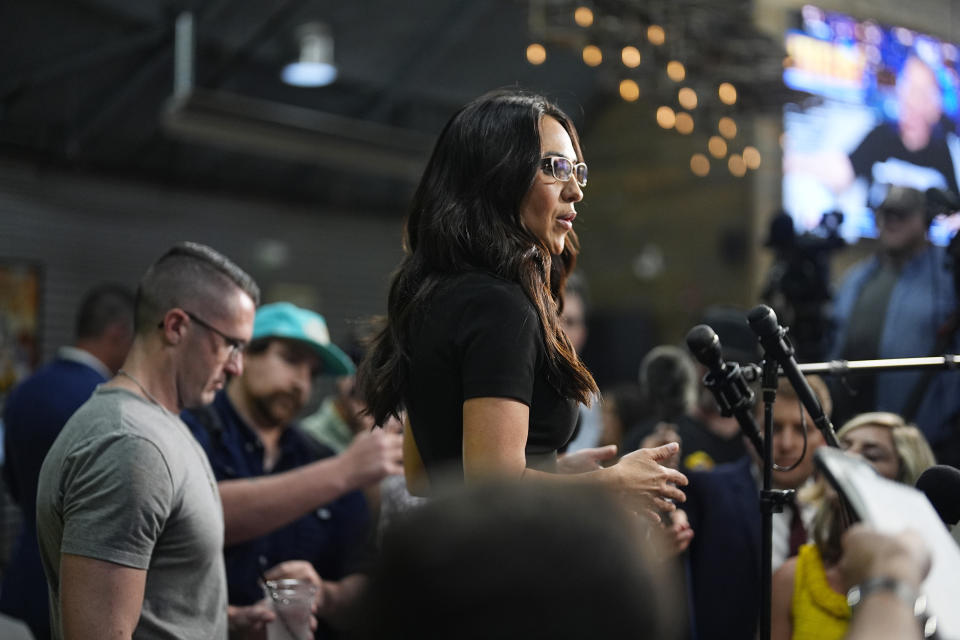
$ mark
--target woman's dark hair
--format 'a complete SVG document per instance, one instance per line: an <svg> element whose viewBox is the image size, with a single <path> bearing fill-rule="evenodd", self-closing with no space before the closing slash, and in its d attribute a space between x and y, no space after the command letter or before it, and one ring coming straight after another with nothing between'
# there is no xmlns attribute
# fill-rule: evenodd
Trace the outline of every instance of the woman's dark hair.
<svg viewBox="0 0 960 640"><path fill-rule="evenodd" d="M430 296L448 275L478 270L518 283L535 307L544 330L548 379L563 396L588 402L590 391L597 391L595 382L576 354L558 320L565 280L575 265L578 245L574 232L568 232L563 253L552 257L547 247L521 223L520 204L536 179L541 152L540 123L543 116L554 117L570 136L579 162L583 158L576 131L568 116L544 97L516 90L490 92L463 107L450 120L441 133L411 203L404 231L405 257L393 278L389 294L387 323L374 338L359 373L361 390L378 425L401 408L409 356L407 349L412 328L420 322Z"/></svg>

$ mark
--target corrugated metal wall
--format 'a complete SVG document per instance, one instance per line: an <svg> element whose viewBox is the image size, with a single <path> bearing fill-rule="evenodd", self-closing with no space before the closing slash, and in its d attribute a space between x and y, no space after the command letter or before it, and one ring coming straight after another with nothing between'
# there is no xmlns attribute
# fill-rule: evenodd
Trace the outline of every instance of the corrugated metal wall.
<svg viewBox="0 0 960 640"><path fill-rule="evenodd" d="M400 238L403 211L390 219L346 211L317 211L175 191L135 184L80 180L60 174L38 173L15 166L0 165L0 259L21 259L39 263L43 269L42 352L46 361L60 345L71 343L73 317L80 298L86 289L105 280L134 285L147 266L175 241L192 240L211 245L231 258L258 280L267 301L291 296L325 315L335 341L346 339L352 322L385 311L388 276L401 259ZM281 256L280 264L259 258L263 253Z"/></svg>

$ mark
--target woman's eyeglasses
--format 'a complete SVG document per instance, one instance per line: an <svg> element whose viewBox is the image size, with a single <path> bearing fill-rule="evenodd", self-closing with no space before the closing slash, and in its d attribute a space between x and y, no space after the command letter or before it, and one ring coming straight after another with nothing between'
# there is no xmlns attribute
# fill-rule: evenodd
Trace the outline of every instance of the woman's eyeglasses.
<svg viewBox="0 0 960 640"><path fill-rule="evenodd" d="M546 174L550 175L560 182L566 182L575 177L578 184L582 187L587 186L588 170L587 166L584 162L574 163L562 156L550 156L541 159L541 168Z"/></svg>

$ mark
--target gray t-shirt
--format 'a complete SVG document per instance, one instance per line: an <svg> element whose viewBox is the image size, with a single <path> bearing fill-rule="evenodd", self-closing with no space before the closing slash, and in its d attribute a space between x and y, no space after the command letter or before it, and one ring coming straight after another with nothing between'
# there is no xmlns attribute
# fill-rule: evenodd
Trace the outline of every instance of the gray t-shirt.
<svg viewBox="0 0 960 640"><path fill-rule="evenodd" d="M216 483L205 454L179 418L147 400L124 389L99 387L88 401L69 420L44 461L39 480L37 507L38 534L42 560L49 584L53 637L62 638L60 611L60 559L62 552L147 570L144 600L134 638L199 639L227 638L227 593L222 551L224 536L223 514Z"/></svg>

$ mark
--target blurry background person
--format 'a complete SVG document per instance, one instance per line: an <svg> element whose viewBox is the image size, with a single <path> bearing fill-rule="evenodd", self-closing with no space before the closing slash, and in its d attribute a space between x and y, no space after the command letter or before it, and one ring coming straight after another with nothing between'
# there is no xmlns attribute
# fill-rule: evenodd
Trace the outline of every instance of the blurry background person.
<svg viewBox="0 0 960 640"><path fill-rule="evenodd" d="M264 305L257 311L243 369L208 406L183 412L183 417L206 452L219 485L225 517L226 535L224 552L230 605L249 606L263 598L259 578L264 570L295 559L310 562L319 577L320 637L330 637L341 613L353 603L365 580L362 574L370 522L366 501L359 489L379 482L386 475L400 471L400 436L379 430L361 435L339 456L300 431L294 422L311 395L313 381L321 374L348 376L354 372L351 360L330 339L323 316L284 302Z"/></svg>
<svg viewBox="0 0 960 640"><path fill-rule="evenodd" d="M657 430L660 425L670 425L680 438L683 454L681 469L711 469L716 464L735 461L745 454L744 444L740 436L739 425L731 436L712 428L699 417L710 417L698 405L698 401L711 402L716 407L715 399L700 397L700 380L695 362L686 350L672 345L661 345L651 350L641 363L639 378L647 409L650 413L648 418L632 430L624 446L627 451L650 445L647 438Z"/></svg>
<svg viewBox="0 0 960 640"><path fill-rule="evenodd" d="M772 639L777 640L838 640L844 637L851 615L846 596L848 587L841 568L843 548L841 539L849 523L846 518L838 494L822 480L801 493L801 499L816 504L817 509L812 528L813 542L804 544L796 557L788 559L774 574L772 608ZM933 454L920 431L895 414L877 412L860 415L845 424L837 433L843 449L864 459L884 478L913 486L923 471L935 464Z"/></svg>
<svg viewBox="0 0 960 640"><path fill-rule="evenodd" d="M616 445L620 453L627 453L632 450L625 439L629 433L631 428L641 423L646 417L648 412L641 388L638 383L631 381L624 381L603 390L601 405L602 431L597 446Z"/></svg>
<svg viewBox="0 0 960 640"><path fill-rule="evenodd" d="M668 640L683 635L682 616L675 615L676 592L645 552L647 520L630 516L608 493L589 486L554 487L541 482L476 484L441 497L397 522L385 537L382 558L373 576L362 613L363 639L395 638L425 640L455 638L462 640L497 638L505 640L611 638L627 635Z"/></svg>
<svg viewBox="0 0 960 640"><path fill-rule="evenodd" d="M587 283L581 274L574 272L568 277L564 291L563 306L560 316L562 325L576 353L581 355L589 334L588 328L589 304ZM580 450L602 446L613 442L602 442L603 435L602 400L600 394L594 394L591 405L580 403L576 426L572 439L566 446L565 451L571 453Z"/></svg>
<svg viewBox="0 0 960 640"><path fill-rule="evenodd" d="M37 485L42 463L50 447L71 415L89 398L96 386L110 379L121 366L133 340L134 297L129 289L120 285L106 284L94 288L84 295L76 315L74 345L61 347L54 360L42 368L12 391L5 404L4 413L6 460L3 469L5 481L11 495L22 510L22 524L15 548L0 591L0 611L24 621L38 640L50 637L49 609L46 584L37 543L36 516Z"/></svg>
<svg viewBox="0 0 960 640"><path fill-rule="evenodd" d="M687 500L682 507L695 534L689 546L690 599L696 638L703 640L753 637L757 629L760 597L761 545L761 511L759 494L762 484L761 462L755 454L731 463L717 465L712 471L692 471L688 473ZM777 465L794 467L789 471L773 471L773 487L777 489L796 489L805 485L814 473L813 452L825 442L801 403L787 378L780 378L773 415L773 457ZM773 514L772 549L772 566L774 571L806 541L815 509L802 510L795 504L788 504L781 513ZM808 376L807 380L826 414L830 416L831 402L827 387L818 376ZM762 418L762 402L756 409L758 421ZM804 452L804 425L806 429L806 448Z"/></svg>
<svg viewBox="0 0 960 640"><path fill-rule="evenodd" d="M299 421L300 428L335 453L341 453L348 447L356 435L369 430L374 426L372 417L365 412L365 405L360 397L355 375L352 371L347 375L337 376L334 382L334 394L324 398L318 410ZM362 352L355 339L353 344L345 350L355 370L355 366L362 358Z"/></svg>
<svg viewBox="0 0 960 640"><path fill-rule="evenodd" d="M946 266L946 250L927 242L927 232L931 219L926 194L911 188L892 185L877 212L879 240L876 254L854 265L845 275L835 297L833 316L836 332L829 358L852 360L929 356L935 351L955 353L960 346L958 335L939 335L947 320L957 309L954 275ZM919 370L853 376L837 381L832 388L837 403L836 420L841 423L861 413L880 410L906 415L923 431L941 462L960 464L960 431L955 426L960 404L960 372L942 372L929 377Z"/></svg>

